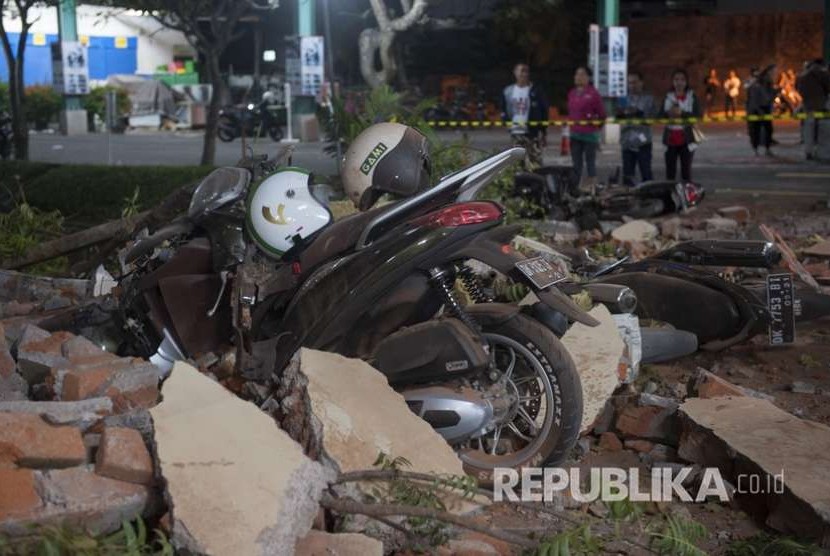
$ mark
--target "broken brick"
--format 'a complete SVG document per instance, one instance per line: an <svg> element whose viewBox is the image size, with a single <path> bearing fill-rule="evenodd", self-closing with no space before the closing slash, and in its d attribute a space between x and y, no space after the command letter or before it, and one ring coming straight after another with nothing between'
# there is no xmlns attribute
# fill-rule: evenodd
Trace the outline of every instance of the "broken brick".
<svg viewBox="0 0 830 556"><path fill-rule="evenodd" d="M623 450L623 444L614 432L605 432L600 435L598 446L601 450L608 452L617 452Z"/></svg>
<svg viewBox="0 0 830 556"><path fill-rule="evenodd" d="M81 336L75 336L64 343L61 347L61 351L62 355L75 365L101 363L118 359L117 356L104 350L93 342Z"/></svg>
<svg viewBox="0 0 830 556"><path fill-rule="evenodd" d="M0 507L0 523L5 521L30 515L41 506L42 502L36 491L34 472L28 469L8 469L0 468Z"/></svg>
<svg viewBox="0 0 830 556"><path fill-rule="evenodd" d="M64 401L76 401L98 396L114 372L111 364L105 364L105 365L81 371L75 370L71 370L66 373L63 379L62 391L60 397Z"/></svg>
<svg viewBox="0 0 830 556"><path fill-rule="evenodd" d="M153 482L153 463L151 457L140 433L134 429L124 428L106 428L103 432L97 454L96 471L99 475L133 483L149 485Z"/></svg>
<svg viewBox="0 0 830 556"><path fill-rule="evenodd" d="M625 408L620 414L617 420L616 427L624 436L643 438L676 445L679 431L679 424L676 418L675 411L656 406L635 407L631 406Z"/></svg>
<svg viewBox="0 0 830 556"><path fill-rule="evenodd" d="M653 442L645 440L639 439L627 439L624 443L625 448L641 453L649 453L656 446Z"/></svg>
<svg viewBox="0 0 830 556"><path fill-rule="evenodd" d="M719 397L732 396L743 396L746 394L739 387L717 376L710 372L701 369L697 377L695 384L698 397L706 399Z"/></svg>
<svg viewBox="0 0 830 556"><path fill-rule="evenodd" d="M61 368L68 366L69 362L62 354L60 346L73 335L67 332L58 332L51 334L33 325L28 325L23 331L17 347L18 357L18 368L21 374L30 385L41 383L51 374Z"/></svg>
<svg viewBox="0 0 830 556"><path fill-rule="evenodd" d="M54 426L47 423L38 415L15 413L0 413L0 461L11 460L19 466L33 468L50 468L71 467L85 462L86 452L79 430L68 426Z"/></svg>
<svg viewBox="0 0 830 556"><path fill-rule="evenodd" d="M112 401L105 397L99 397L86 400L66 402L54 401L12 401L0 402L0 413L22 413L38 415L50 424L57 425L71 425L84 431L96 423L112 413Z"/></svg>
<svg viewBox="0 0 830 556"><path fill-rule="evenodd" d="M734 220L740 224L745 224L749 222L750 218L750 213L749 209L743 206L730 206L717 209L717 214L722 217Z"/></svg>

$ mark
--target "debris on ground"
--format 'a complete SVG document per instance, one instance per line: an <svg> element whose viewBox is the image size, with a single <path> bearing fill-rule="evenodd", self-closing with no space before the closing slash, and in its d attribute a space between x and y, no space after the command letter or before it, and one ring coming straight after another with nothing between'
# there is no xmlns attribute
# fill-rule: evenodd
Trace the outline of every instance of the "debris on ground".
<svg viewBox="0 0 830 556"><path fill-rule="evenodd" d="M252 404L241 400L193 367L178 362L163 387L164 401L150 411L155 429L154 439L160 474L164 477L166 494L172 525L172 541L176 548L211 554L289 554L296 541L308 533L318 512L318 503L323 490L334 477L333 473L304 455L301 447L276 425L270 417Z"/></svg>
<svg viewBox="0 0 830 556"><path fill-rule="evenodd" d="M683 424L678 455L687 461L719 468L725 479L743 491L736 499L747 511L778 531L803 537L827 541L830 536L830 485L827 480L828 456L830 452L830 427L798 418L776 407L768 401L745 397L687 400L680 408ZM759 478L757 485L742 484L753 474Z"/></svg>

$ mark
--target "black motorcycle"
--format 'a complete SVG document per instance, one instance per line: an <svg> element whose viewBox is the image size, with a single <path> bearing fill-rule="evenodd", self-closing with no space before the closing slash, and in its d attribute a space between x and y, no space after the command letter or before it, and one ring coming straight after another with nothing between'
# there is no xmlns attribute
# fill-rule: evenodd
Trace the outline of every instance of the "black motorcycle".
<svg viewBox="0 0 830 556"><path fill-rule="evenodd" d="M247 105L227 107L220 111L217 134L220 140L224 142L231 142L243 135L247 137L260 137L266 134L274 141L278 142L283 139L283 129L278 117L271 109L271 102L264 100L256 105L252 103Z"/></svg>
<svg viewBox="0 0 830 556"><path fill-rule="evenodd" d="M495 467L536 466L561 462L577 440L582 412L581 384L572 359L552 331L528 315L541 312L593 326L599 323L558 289L566 277L542 258L527 258L509 246L521 226L503 226L504 210L495 202L473 200L477 192L501 171L524 156L523 149L513 148L452 174L418 195L336 221L324 229L289 260L275 261L263 255L246 235L244 199L253 173L240 167L215 170L194 192L188 215L135 244L123 259L131 271L121 280L120 319L134 341L131 349L167 368L184 355L195 359L222 346L234 353L238 371L250 379L266 381L284 368L301 345L370 361L405 398L412 411L428 422L455 448L469 472L487 482ZM534 291L540 302L529 308L493 303L465 263L472 259L484 263ZM475 302L462 306L454 290L459 280Z"/></svg>
<svg viewBox="0 0 830 556"><path fill-rule="evenodd" d="M514 177L513 197L521 201L521 216L528 218L552 218L556 220L576 220L583 229L597 228L600 220L620 220L625 216L632 218L649 218L669 213L684 211L699 204L705 198L705 188L695 183L680 183L673 181L648 181L633 187L615 186L598 186L595 192L584 192L579 190L573 168L564 166L545 166L530 172L519 173Z"/></svg>
<svg viewBox="0 0 830 556"><path fill-rule="evenodd" d="M0 160L7 160L11 157L13 142L12 118L6 113L0 113Z"/></svg>

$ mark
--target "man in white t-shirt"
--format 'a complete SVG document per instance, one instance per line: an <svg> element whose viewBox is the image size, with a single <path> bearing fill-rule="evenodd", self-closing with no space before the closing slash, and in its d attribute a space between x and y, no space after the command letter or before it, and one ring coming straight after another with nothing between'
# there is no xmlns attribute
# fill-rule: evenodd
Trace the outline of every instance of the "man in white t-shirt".
<svg viewBox="0 0 830 556"><path fill-rule="evenodd" d="M731 111L731 117L735 116L737 104L737 99L740 93L741 87L741 81L734 70L730 70L728 78L723 83L726 95L725 96L725 115L729 117Z"/></svg>
<svg viewBox="0 0 830 556"><path fill-rule="evenodd" d="M510 133L514 144L526 148L528 152L528 158L532 164L542 165L542 149L546 144L546 137L547 127L544 123L548 117L548 104L543 94L530 80L530 73L529 66L524 63L518 63L514 68L515 83L506 87L503 92L503 121L510 122Z"/></svg>

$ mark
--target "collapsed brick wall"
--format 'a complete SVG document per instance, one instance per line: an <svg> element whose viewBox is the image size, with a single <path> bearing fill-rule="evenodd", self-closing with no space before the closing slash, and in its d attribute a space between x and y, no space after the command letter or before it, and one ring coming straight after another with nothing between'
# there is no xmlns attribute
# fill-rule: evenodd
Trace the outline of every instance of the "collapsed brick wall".
<svg viewBox="0 0 830 556"><path fill-rule="evenodd" d="M727 75L729 69L735 69L743 81L752 66L762 67L774 63L782 70L791 68L798 72L804 61L821 56L823 14L807 12L801 13L670 17L650 18L625 22L630 31L630 47L629 66L642 72L650 89L657 94L669 89L672 70L679 67L686 68L694 88L701 94L703 80L709 68L715 68L721 81ZM721 93L717 101L723 102Z"/></svg>

